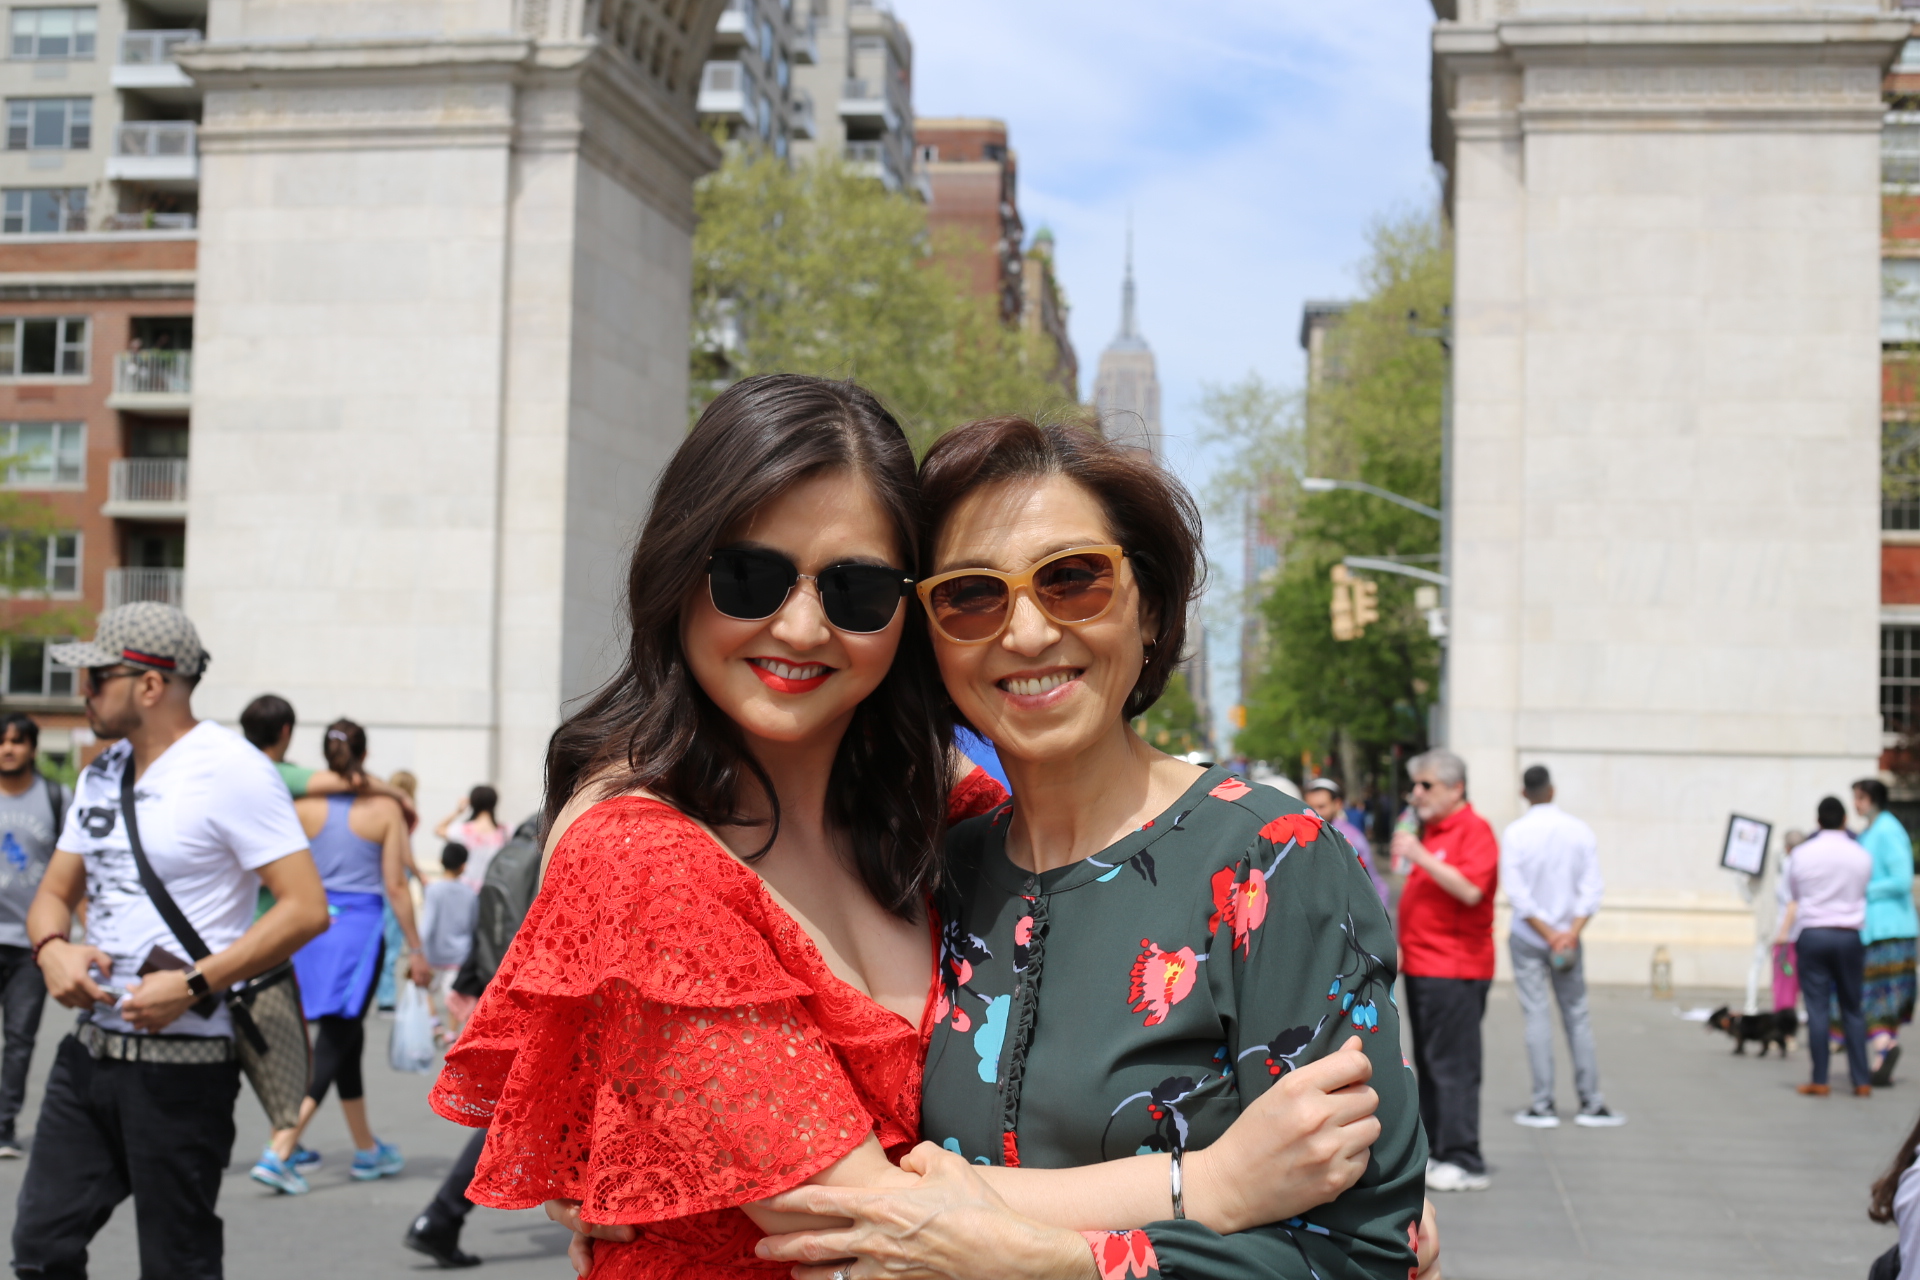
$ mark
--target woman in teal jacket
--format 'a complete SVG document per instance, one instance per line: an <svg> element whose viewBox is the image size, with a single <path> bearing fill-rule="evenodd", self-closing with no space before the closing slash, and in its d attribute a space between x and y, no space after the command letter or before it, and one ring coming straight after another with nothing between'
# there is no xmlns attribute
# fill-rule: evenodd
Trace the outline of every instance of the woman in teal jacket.
<svg viewBox="0 0 1920 1280"><path fill-rule="evenodd" d="M1916 935L1920 935L1913 894L1914 861L1912 840L1903 824L1887 810L1888 791L1878 778L1865 778L1853 784L1855 809L1869 824L1858 840L1872 856L1872 876L1868 885L1866 919L1860 935L1866 948L1863 1008L1870 1036L1869 1055L1874 1086L1889 1086L1899 1053L1897 1038L1900 1027L1913 1019L1916 996Z"/></svg>

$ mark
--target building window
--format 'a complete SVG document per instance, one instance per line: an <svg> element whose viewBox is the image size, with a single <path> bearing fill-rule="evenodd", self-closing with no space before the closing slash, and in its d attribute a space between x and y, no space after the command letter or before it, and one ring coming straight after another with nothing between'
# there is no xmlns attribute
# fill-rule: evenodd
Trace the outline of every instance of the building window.
<svg viewBox="0 0 1920 1280"><path fill-rule="evenodd" d="M8 99L6 150L88 150L91 142L91 98L39 98L35 99Z"/></svg>
<svg viewBox="0 0 1920 1280"><path fill-rule="evenodd" d="M1882 626L1881 631L1881 667L1880 700L1884 731L1903 735L1920 727L1915 718L1916 709L1920 709L1920 626Z"/></svg>
<svg viewBox="0 0 1920 1280"><path fill-rule="evenodd" d="M6 537L3 566L7 581L21 593L59 597L74 597L80 594L82 548L82 536L77 532L45 534L19 534Z"/></svg>
<svg viewBox="0 0 1920 1280"><path fill-rule="evenodd" d="M66 642L65 637L48 640L30 639L15 639L6 648L0 659L6 669L2 678L8 697L68 698L75 695L75 670L53 662L49 654L52 645Z"/></svg>
<svg viewBox="0 0 1920 1280"><path fill-rule="evenodd" d="M57 60L94 58L97 12L95 7L79 8L17 8L12 11L12 58L19 59Z"/></svg>
<svg viewBox="0 0 1920 1280"><path fill-rule="evenodd" d="M0 443L5 445L9 461L8 485L18 488L47 488L80 485L84 480L85 426L76 422L17 422L5 424L6 434Z"/></svg>
<svg viewBox="0 0 1920 1280"><path fill-rule="evenodd" d="M85 376L88 371L88 320L84 317L60 317L56 318L0 318L0 377Z"/></svg>
<svg viewBox="0 0 1920 1280"><path fill-rule="evenodd" d="M0 204L0 234L52 234L85 232L87 228L87 190L82 188L25 188L5 189Z"/></svg>

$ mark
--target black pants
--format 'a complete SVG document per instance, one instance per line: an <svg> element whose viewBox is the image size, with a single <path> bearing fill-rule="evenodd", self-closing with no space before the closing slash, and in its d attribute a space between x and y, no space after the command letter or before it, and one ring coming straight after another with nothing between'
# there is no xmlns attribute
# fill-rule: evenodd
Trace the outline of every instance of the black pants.
<svg viewBox="0 0 1920 1280"><path fill-rule="evenodd" d="M1811 928L1803 930L1797 944L1797 957L1807 1010L1808 1045L1812 1064L1812 1083L1828 1084L1830 1051L1829 1034L1829 1001L1837 998L1852 1084L1859 1086L1870 1084L1870 1074L1867 1063L1865 1023L1862 1008L1865 950L1857 929Z"/></svg>
<svg viewBox="0 0 1920 1280"><path fill-rule="evenodd" d="M374 1004L374 993L385 966L384 941L363 1001L361 1014L356 1019L332 1014L317 1018L308 1096L317 1104L323 1102L330 1086L337 1085L340 1099L344 1102L364 1097L362 1062L364 1051L364 1021Z"/></svg>
<svg viewBox="0 0 1920 1280"><path fill-rule="evenodd" d="M235 1135L234 1108L240 1081L239 1064L171 1065L94 1060L75 1038L62 1040L48 1078L13 1228L13 1266L18 1276L85 1280L89 1243L129 1193L134 1197L142 1278L146 1280L220 1280L223 1273L223 1225L214 1208Z"/></svg>
<svg viewBox="0 0 1920 1280"><path fill-rule="evenodd" d="M474 1206L465 1193L471 1183L487 1136L487 1129L474 1130L465 1147L454 1163L425 1212L435 1226L459 1228Z"/></svg>
<svg viewBox="0 0 1920 1280"><path fill-rule="evenodd" d="M23 1105L28 1074L46 996L43 975L31 957L30 948L0 945L0 1033L4 1033L4 1050L0 1052L0 1141L14 1140L16 1119Z"/></svg>
<svg viewBox="0 0 1920 1280"><path fill-rule="evenodd" d="M1421 1116L1432 1158L1478 1174L1486 1172L1479 1141L1480 1092L1482 1081L1482 1047L1481 1028L1490 980L1409 976L1405 977L1407 1000L1406 1014L1411 1030Z"/></svg>

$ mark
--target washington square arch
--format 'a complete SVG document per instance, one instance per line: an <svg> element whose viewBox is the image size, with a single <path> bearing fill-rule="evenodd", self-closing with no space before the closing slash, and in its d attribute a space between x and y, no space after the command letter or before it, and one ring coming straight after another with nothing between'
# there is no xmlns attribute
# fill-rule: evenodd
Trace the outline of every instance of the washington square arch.
<svg viewBox="0 0 1920 1280"><path fill-rule="evenodd" d="M591 689L610 668L624 552L657 471L686 430L693 182L720 161L694 116L699 75L724 0L211 0L206 41L178 58L205 91L196 321L195 470L190 506L186 605L215 657L199 700L203 713L231 722L254 693L284 693L309 721L344 713L364 719L387 768L409 761L437 796L484 779L496 782L514 820L537 803L545 744L565 701Z"/></svg>
<svg viewBox="0 0 1920 1280"><path fill-rule="evenodd" d="M1542 760L1568 781L1611 851L1609 918L1592 935L1600 980L1644 980L1651 945L1672 942L1681 982L1740 982L1753 947L1751 915L1713 859L1729 811L1809 818L1813 799L1875 768L1880 77L1913 28L1887 0L1820 0L1784 8L1743 0L1435 0L1433 138L1458 251L1449 486L1449 660L1442 735L1474 768L1476 803L1504 822L1519 767ZM695 119L699 76L726 0L211 0L205 40L176 54L203 92L187 605L214 655L201 710L228 722L261 690L288 695L310 723L344 713L367 723L377 768L414 767L432 804L483 778L497 783L510 821L537 803L544 746L564 706L611 670L624 553L657 471L686 430L693 183L721 159Z"/></svg>

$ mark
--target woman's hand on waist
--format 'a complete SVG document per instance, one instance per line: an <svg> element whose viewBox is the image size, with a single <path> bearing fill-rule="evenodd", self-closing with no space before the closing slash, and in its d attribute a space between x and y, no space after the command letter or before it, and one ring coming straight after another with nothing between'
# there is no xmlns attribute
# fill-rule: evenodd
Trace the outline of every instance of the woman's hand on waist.
<svg viewBox="0 0 1920 1280"><path fill-rule="evenodd" d="M1292 1218L1338 1197L1357 1182L1368 1165L1370 1149L1380 1135L1377 1094L1368 1084L1373 1068L1356 1035L1336 1052L1290 1072L1249 1105L1222 1136L1208 1147L1186 1153L1183 1169L1187 1215L1224 1234Z"/></svg>
<svg viewBox="0 0 1920 1280"><path fill-rule="evenodd" d="M889 1280L1091 1280L1096 1274L1091 1251L1080 1233L1043 1225L1014 1213L963 1158L930 1143L919 1144L900 1165L921 1179L913 1188L883 1188L805 1185L760 1203L773 1211L846 1219L851 1225L842 1229L769 1236L755 1248L759 1257L794 1263L795 1280L871 1280L884 1275Z"/></svg>
<svg viewBox="0 0 1920 1280"><path fill-rule="evenodd" d="M568 1257L578 1276L588 1276L593 1263L594 1241L601 1240L623 1243L633 1241L637 1235L635 1228L626 1225L590 1224L583 1222L580 1216L580 1200L555 1199L545 1202L544 1209L550 1219L568 1228L573 1234L568 1250Z"/></svg>

